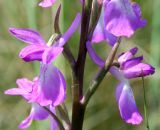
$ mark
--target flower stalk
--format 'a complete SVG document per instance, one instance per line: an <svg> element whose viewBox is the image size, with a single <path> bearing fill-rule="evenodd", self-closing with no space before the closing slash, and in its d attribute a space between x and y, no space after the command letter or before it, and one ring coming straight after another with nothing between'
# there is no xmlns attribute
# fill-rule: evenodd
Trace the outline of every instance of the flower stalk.
<svg viewBox="0 0 160 130"><path fill-rule="evenodd" d="M121 38L119 38L118 42L114 45L105 63L105 66L102 68L100 70L95 78L92 82L89 88L84 96L81 101L83 105L84 103L85 107L88 103L93 94L95 93L101 82L102 81L109 70L114 60L114 58L118 49L118 48L120 44Z"/></svg>

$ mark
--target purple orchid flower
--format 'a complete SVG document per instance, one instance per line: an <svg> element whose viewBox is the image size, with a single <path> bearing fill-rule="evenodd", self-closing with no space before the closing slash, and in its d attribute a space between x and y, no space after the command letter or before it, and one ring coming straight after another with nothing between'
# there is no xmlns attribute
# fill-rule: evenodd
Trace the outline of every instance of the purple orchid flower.
<svg viewBox="0 0 160 130"><path fill-rule="evenodd" d="M141 10L138 4L136 3L131 3L130 0L107 0L103 3L105 3L104 8L105 8L104 15L104 22L106 30L112 34L118 37L120 36L131 37L138 28L141 28L145 26L146 25L146 21L141 19Z"/></svg>
<svg viewBox="0 0 160 130"><path fill-rule="evenodd" d="M135 102L134 96L128 80L126 77L132 78L135 77L144 76L155 73L154 72L154 68L148 64L141 63L140 64L141 60L138 60L132 59L134 60L126 65L128 68L130 65L130 73L127 73L127 76L126 73L126 72L122 71L122 70L115 67L111 67L110 70L109 70L112 75L120 82L116 89L116 98L119 108L122 119L127 123L134 124L132 125L137 125L141 123L143 119L139 112ZM92 47L91 43L90 42L86 42L88 43L86 44L88 52L91 58L94 62L95 63L101 67L104 67L105 63L96 53ZM131 59L136 52L137 52L137 48L135 48L121 55L119 58L120 65L123 64L128 61L125 60L131 60L130 57ZM144 68L142 68L141 67L142 64ZM143 74L142 71L143 69L144 69ZM128 76L128 75L132 75L133 76ZM139 64L141 65L136 65ZM147 67L147 72L146 70Z"/></svg>
<svg viewBox="0 0 160 130"><path fill-rule="evenodd" d="M54 107L62 103L63 103L66 98L66 82L63 75L56 67L51 64L41 64L40 74L38 83L36 83L40 85L39 86L36 92L33 94L38 95L31 99L30 102L38 102L41 106L45 106L50 105L54 106Z"/></svg>
<svg viewBox="0 0 160 130"><path fill-rule="evenodd" d="M139 48L134 47L136 48L133 48L127 52L123 53L119 56L118 61L120 64L120 69L126 78L133 78L145 76L152 74L155 72L155 68L148 64L142 62L143 58L143 56L135 57L133 56L137 53L138 49Z"/></svg>
<svg viewBox="0 0 160 130"><path fill-rule="evenodd" d="M72 24L68 30L58 39L54 45L50 46L48 46L39 33L31 29L22 29L10 28L9 30L12 35L18 39L24 42L29 44L28 46L22 49L19 55L19 57L23 59L23 60L27 62L36 60L41 61L45 64L48 64L55 59L56 59L57 56L60 55L63 50L63 47L64 45L69 39L76 30L78 27L80 23L81 15L78 13Z"/></svg>
<svg viewBox="0 0 160 130"><path fill-rule="evenodd" d="M45 8L50 7L57 1L55 0L42 0L39 4L39 6L44 7Z"/></svg>
<svg viewBox="0 0 160 130"><path fill-rule="evenodd" d="M128 0L105 0L103 3L103 5L101 15L93 34L92 41L93 43L97 43L105 40L106 41L112 46L115 44L119 36L131 37L138 28L141 28L145 26L146 25L146 21L141 19L141 11L139 5L135 3L132 3Z"/></svg>
<svg viewBox="0 0 160 130"><path fill-rule="evenodd" d="M38 87L37 84L38 80L37 76L33 81L33 82L28 80L28 79L25 78L19 79L17 81L18 88L13 88L5 91L5 94L14 95L20 95L26 100L29 102L30 102L30 100L36 96L37 96L35 91L37 91ZM23 120L19 126L20 129L24 129L28 128L31 124L33 120L44 120L48 118L50 118L51 126L51 130L55 130L57 127L57 126L56 122L52 119L51 118L46 110L36 103L39 103L37 102L33 103L32 102L32 106L31 111L28 117L24 120ZM51 111L55 113L54 109L55 108L51 106Z"/></svg>
<svg viewBox="0 0 160 130"><path fill-rule="evenodd" d="M152 66L148 64L142 62L143 58L143 56L138 57L134 57L135 53L136 54L138 50L138 48L134 47L136 48L133 48L125 53L123 53L119 56L118 61L120 65L119 71L121 71L123 73L126 78L133 78L145 76L153 74L155 72L155 68ZM95 63L101 67L103 67L105 63L105 61L101 60L103 59L97 57L97 55L94 51L90 42L89 42L85 45L87 45L88 52L90 53L90 56Z"/></svg>
<svg viewBox="0 0 160 130"><path fill-rule="evenodd" d="M60 71L54 66L51 64L45 64L47 65L42 64L41 67L41 72L39 77L34 79L33 82L25 78L19 79L17 80L17 84L19 88L15 88L5 91L5 94L16 95L20 95L24 97L27 101L31 103L32 101L33 103L35 102L41 105L42 106L46 106L51 105L55 107L56 106L64 102L64 101L66 97L66 83L64 77Z"/></svg>

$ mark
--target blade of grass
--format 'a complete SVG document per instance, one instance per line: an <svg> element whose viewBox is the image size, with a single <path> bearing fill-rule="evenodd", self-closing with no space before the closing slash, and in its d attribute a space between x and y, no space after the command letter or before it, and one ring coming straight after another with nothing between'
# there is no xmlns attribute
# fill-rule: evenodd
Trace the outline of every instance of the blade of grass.
<svg viewBox="0 0 160 130"><path fill-rule="evenodd" d="M150 62L154 67L159 68L160 54L160 49L159 51L160 45L160 35L159 37L160 30L160 26L159 22L160 24L159 13L158 15L160 4L160 0L154 0L153 4L153 8L152 15L153 13L152 20L152 24L151 39L150 50L152 57L151 59L150 57ZM159 104L159 95L158 91L159 85L158 80L155 79L153 75L153 79L152 77L150 81L151 91L153 96L154 102L154 107L158 106Z"/></svg>

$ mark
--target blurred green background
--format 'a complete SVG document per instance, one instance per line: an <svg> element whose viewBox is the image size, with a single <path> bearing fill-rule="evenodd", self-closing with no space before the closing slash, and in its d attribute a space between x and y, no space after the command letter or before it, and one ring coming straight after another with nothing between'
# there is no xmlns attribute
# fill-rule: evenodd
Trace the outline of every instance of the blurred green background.
<svg viewBox="0 0 160 130"><path fill-rule="evenodd" d="M61 1L63 8L61 16L61 29L63 32L69 27L77 12L81 10L79 0L65 0L63 1L57 0L56 5L51 8L45 9L37 6L37 3L41 0L0 0L0 130L17 130L18 125L29 113L30 109L30 105L25 102L21 97L15 96L8 96L3 94L5 90L16 86L15 82L17 78L25 77L32 79L39 71L38 63L26 63L18 58L18 53L25 45L25 44L17 40L8 33L8 27L33 28L40 32L46 41L47 41L54 31L53 28L53 21L56 10ZM135 46L139 46L139 55L144 55L145 62L152 63L156 68L156 74L145 79L145 85L147 93L149 120L151 130L160 130L160 101L159 96L160 94L159 81L160 47L160 0L134 0L142 6L142 15L148 22L146 27L137 31L133 37L129 39L123 39L119 49L119 53L127 50ZM114 94L115 87L117 82L109 73L102 82L100 87L88 105L85 117L84 130L145 130L145 121L139 126L133 126L125 124L120 117ZM71 75L68 63L62 56L57 59L56 63L65 75L68 85L68 97L66 102L69 112L71 111L71 98L70 93ZM131 83L137 104L142 115L144 116L143 103L143 95L142 82L141 78L131 80ZM89 57L87 57L87 61L85 75L85 89L86 89L90 81L94 76L98 70L97 66L93 64ZM28 130L49 130L49 121L34 121ZM76 57L79 41L79 32L77 31L69 41L69 45ZM99 45L95 45L95 48L100 55L105 58L111 48L104 43ZM101 51L102 47L104 51Z"/></svg>

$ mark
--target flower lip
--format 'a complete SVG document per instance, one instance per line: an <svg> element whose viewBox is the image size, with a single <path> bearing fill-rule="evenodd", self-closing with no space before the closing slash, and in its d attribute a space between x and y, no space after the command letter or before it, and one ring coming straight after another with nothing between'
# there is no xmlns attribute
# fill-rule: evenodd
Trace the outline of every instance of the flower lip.
<svg viewBox="0 0 160 130"><path fill-rule="evenodd" d="M133 92L130 86L127 82L122 82L119 84L118 85L116 89L116 99L119 107L120 113L121 116L123 120L127 123L134 125L139 125L143 120L142 116L140 114L136 105L136 103L134 97Z"/></svg>

